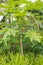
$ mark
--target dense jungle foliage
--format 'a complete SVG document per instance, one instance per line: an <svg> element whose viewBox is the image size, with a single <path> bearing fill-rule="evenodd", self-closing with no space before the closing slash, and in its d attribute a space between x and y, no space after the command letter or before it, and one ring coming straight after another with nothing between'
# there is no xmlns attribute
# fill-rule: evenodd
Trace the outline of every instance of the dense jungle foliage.
<svg viewBox="0 0 43 65"><path fill-rule="evenodd" d="M37 0L34 2L33 2L30 0L0 0L0 65L43 65L43 1L39 0Z"/></svg>

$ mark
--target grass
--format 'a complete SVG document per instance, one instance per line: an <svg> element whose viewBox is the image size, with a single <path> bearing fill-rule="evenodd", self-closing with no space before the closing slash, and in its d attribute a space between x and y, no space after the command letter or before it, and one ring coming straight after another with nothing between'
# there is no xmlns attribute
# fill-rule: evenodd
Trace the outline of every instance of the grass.
<svg viewBox="0 0 43 65"><path fill-rule="evenodd" d="M43 55L38 55L35 59L34 54L27 54L23 56L18 54L15 55L11 53L12 54L5 56L7 55L0 56L0 65L43 65Z"/></svg>

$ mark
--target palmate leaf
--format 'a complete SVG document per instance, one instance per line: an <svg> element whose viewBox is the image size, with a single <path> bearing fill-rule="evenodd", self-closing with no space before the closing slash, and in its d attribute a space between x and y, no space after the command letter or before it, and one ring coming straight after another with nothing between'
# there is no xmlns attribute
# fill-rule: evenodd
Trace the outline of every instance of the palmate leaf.
<svg viewBox="0 0 43 65"><path fill-rule="evenodd" d="M30 30L26 32L25 37L29 37L32 43L33 39L34 40L38 42L41 42L42 37L39 32L38 34L37 32L32 30L33 31Z"/></svg>
<svg viewBox="0 0 43 65"><path fill-rule="evenodd" d="M21 16L19 17L23 16L26 16L26 13L22 12L24 13L21 12L19 13L14 14L14 16L19 16L17 17Z"/></svg>
<svg viewBox="0 0 43 65"><path fill-rule="evenodd" d="M3 35L3 40L7 40L7 37L11 35L14 37L16 36L16 33L17 35L19 31L14 29L15 28L11 29L13 28L5 28L1 30L0 31L0 35Z"/></svg>
<svg viewBox="0 0 43 65"><path fill-rule="evenodd" d="M15 34L19 32L18 31L14 29L8 29L10 30L6 31L3 37L3 40L6 40L8 36L12 35L14 37L17 35Z"/></svg>

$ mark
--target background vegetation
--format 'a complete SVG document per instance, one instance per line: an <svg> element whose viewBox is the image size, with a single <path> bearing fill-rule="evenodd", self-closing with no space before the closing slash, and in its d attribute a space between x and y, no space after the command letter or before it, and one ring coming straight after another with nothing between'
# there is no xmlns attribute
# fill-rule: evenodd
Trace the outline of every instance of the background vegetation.
<svg viewBox="0 0 43 65"><path fill-rule="evenodd" d="M2 16L2 19L0 21L0 65L43 65L43 1L39 0L35 0L37 1L33 3L33 2L26 0L5 0L7 1L3 0L0 0L0 16Z"/></svg>

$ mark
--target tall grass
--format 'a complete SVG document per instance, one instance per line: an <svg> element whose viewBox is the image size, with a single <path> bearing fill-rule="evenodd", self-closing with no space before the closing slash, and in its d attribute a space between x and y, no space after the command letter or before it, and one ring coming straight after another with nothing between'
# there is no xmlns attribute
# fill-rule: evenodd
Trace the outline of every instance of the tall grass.
<svg viewBox="0 0 43 65"><path fill-rule="evenodd" d="M0 56L0 65L43 65L43 55L39 55L35 58L33 54L27 54L24 56L17 54L15 55L11 53L10 55L6 56L7 55Z"/></svg>

